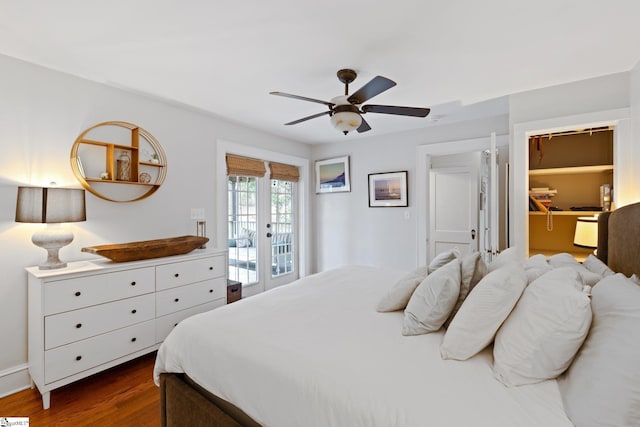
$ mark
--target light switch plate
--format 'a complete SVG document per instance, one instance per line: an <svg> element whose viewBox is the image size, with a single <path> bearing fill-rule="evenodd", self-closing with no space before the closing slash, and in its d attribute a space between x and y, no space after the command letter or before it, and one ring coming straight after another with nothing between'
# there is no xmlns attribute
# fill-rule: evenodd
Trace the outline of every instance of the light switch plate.
<svg viewBox="0 0 640 427"><path fill-rule="evenodd" d="M205 219L205 209L203 208L191 208L191 219L194 220L201 220Z"/></svg>

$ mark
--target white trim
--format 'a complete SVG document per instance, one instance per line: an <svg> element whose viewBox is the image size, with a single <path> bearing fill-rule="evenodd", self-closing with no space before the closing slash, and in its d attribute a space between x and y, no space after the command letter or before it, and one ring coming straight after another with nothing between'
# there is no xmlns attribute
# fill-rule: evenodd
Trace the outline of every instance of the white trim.
<svg viewBox="0 0 640 427"><path fill-rule="evenodd" d="M432 156L455 154L486 150L491 148L491 136L486 137L421 145L416 147L416 166L415 199L417 202L417 236L418 240L417 245L418 249L417 260L417 265L423 265L428 259L428 232L429 214L428 203L429 173ZM509 139L508 135L497 135L496 140L496 146L504 146L509 144Z"/></svg>
<svg viewBox="0 0 640 427"><path fill-rule="evenodd" d="M299 251L298 268L300 277L310 274L312 256L311 251L310 227L311 221L311 194L310 163L309 159L303 158L224 140L217 140L216 159L216 235L215 239L217 247L226 248L228 239L226 223L227 209L227 192L226 153L294 165L300 168L300 177L297 190L299 219L298 236ZM257 293L259 289L252 290L249 286L246 292Z"/></svg>
<svg viewBox="0 0 640 427"><path fill-rule="evenodd" d="M31 387L31 379L29 375L27 364L22 364L17 366L16 366L0 371L0 398L13 394ZM2 414L6 416L11 414Z"/></svg>
<svg viewBox="0 0 640 427"><path fill-rule="evenodd" d="M515 246L521 257L528 256L528 205L527 201L529 184L528 175L529 164L528 153L528 137L535 134L566 131L574 129L604 126L615 126L614 155L614 204L618 206L629 203L632 196L625 195L621 182L621 177L626 175L633 176L633 165L627 165L632 159L631 127L629 123L630 111L627 107L618 109L518 123L513 125L513 136L509 152L510 160L510 198L509 209L510 215L509 228L510 246Z"/></svg>

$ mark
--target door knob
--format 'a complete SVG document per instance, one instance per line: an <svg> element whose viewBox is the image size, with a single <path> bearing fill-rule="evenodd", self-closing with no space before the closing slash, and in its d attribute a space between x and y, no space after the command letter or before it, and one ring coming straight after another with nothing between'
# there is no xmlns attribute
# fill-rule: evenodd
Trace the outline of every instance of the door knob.
<svg viewBox="0 0 640 427"><path fill-rule="evenodd" d="M266 237L269 238L273 237L272 236L272 233L268 232L267 234L266 232Z"/></svg>
<svg viewBox="0 0 640 427"><path fill-rule="evenodd" d="M475 228L474 230L473 228L471 231L471 236L472 240L475 240L476 232Z"/></svg>

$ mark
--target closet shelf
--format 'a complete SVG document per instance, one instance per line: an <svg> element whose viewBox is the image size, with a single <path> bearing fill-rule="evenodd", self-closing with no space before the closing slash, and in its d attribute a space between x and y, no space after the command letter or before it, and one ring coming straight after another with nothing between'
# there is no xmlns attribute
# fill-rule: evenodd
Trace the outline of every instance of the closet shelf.
<svg viewBox="0 0 640 427"><path fill-rule="evenodd" d="M598 173L610 171L613 172L614 166L612 165L597 165L593 166L589 166L567 167L560 168L538 169L533 169L529 171L529 176L548 175L571 174L594 173Z"/></svg>
<svg viewBox="0 0 640 427"><path fill-rule="evenodd" d="M566 210L568 211L552 211L552 216L592 216L602 213L599 211L572 211ZM546 216L547 214L546 212L534 211L530 211L529 214L531 216Z"/></svg>

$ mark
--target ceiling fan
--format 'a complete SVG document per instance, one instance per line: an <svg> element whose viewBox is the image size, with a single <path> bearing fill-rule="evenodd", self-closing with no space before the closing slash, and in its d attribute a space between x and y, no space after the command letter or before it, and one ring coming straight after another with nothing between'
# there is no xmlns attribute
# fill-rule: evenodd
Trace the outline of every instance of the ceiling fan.
<svg viewBox="0 0 640 427"><path fill-rule="evenodd" d="M357 73L351 69L342 69L337 72L338 79L345 84L345 95L334 97L330 102L281 92L276 91L269 94L323 104L327 106L329 110L286 123L284 125L294 125L308 120L326 115L330 115L332 125L346 135L353 130L362 133L372 129L362 116L366 113L379 113L418 117L425 117L431 112L429 108L381 105L360 105L368 100L396 85L394 81L381 76L376 76L361 88L350 96L348 92L349 86L357 77Z"/></svg>

